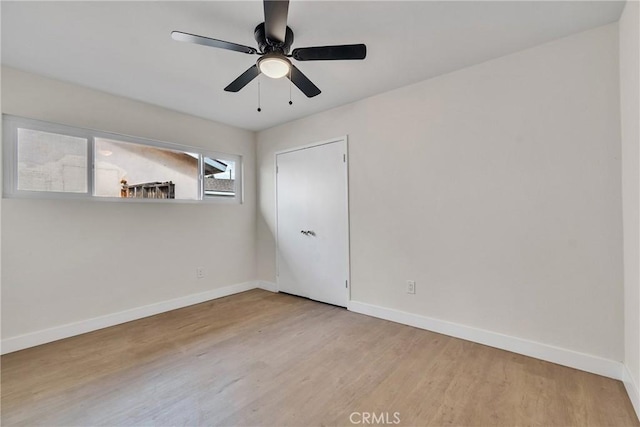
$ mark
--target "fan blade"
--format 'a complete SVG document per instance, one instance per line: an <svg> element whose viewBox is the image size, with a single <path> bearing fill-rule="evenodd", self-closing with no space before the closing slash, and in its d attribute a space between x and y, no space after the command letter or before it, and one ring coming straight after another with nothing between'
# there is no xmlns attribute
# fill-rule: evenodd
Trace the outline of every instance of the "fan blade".
<svg viewBox="0 0 640 427"><path fill-rule="evenodd" d="M366 45L362 44L353 44L351 45L341 45L316 47L298 48L293 50L292 55L293 58L300 61L327 60L361 60L366 58Z"/></svg>
<svg viewBox="0 0 640 427"><path fill-rule="evenodd" d="M265 32L267 40L276 43L284 43L286 35L287 20L289 1L287 0L264 0Z"/></svg>
<svg viewBox="0 0 640 427"><path fill-rule="evenodd" d="M251 47L229 42L196 35L177 31L173 31L171 35L174 40L179 41L193 43L213 47L235 51L251 54L256 54L257 50Z"/></svg>
<svg viewBox="0 0 640 427"><path fill-rule="evenodd" d="M288 76L293 83L309 98L316 96L321 93L320 89L314 84L297 68L291 63L291 70Z"/></svg>
<svg viewBox="0 0 640 427"><path fill-rule="evenodd" d="M253 65L226 87L224 90L230 92L238 92L260 74L260 72L257 65Z"/></svg>

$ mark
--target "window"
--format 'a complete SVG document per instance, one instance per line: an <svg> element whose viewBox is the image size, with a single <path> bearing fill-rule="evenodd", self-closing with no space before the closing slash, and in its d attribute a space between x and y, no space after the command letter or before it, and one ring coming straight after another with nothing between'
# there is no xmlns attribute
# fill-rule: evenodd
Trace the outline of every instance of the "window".
<svg viewBox="0 0 640 427"><path fill-rule="evenodd" d="M85 193L88 191L87 182L88 139L29 129L17 128L17 190L29 191Z"/></svg>
<svg viewBox="0 0 640 427"><path fill-rule="evenodd" d="M95 152L94 156L95 186L94 195L101 197L149 198L164 199L199 200L199 175L198 171L199 155L195 153L165 149L147 145L137 144L101 138L95 138Z"/></svg>
<svg viewBox="0 0 640 427"><path fill-rule="evenodd" d="M212 201L241 202L241 156L207 152L195 148L90 130L76 128L10 116L3 116L5 135L5 195L21 197L42 197L48 195L58 197L92 197L109 200L120 199L154 199L192 201Z"/></svg>
<svg viewBox="0 0 640 427"><path fill-rule="evenodd" d="M204 197L235 197L236 193L236 181L235 177L236 171L236 163L233 161L204 157Z"/></svg>

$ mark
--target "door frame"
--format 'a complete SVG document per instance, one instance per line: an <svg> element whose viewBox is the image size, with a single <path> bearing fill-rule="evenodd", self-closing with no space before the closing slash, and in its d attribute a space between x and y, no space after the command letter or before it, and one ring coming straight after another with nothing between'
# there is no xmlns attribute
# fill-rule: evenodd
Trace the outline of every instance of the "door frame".
<svg viewBox="0 0 640 427"><path fill-rule="evenodd" d="M344 171L346 206L345 218L346 222L347 244L345 256L347 269L346 274L347 285L346 290L347 302L347 309L351 298L351 286L350 241L350 217L349 194L349 152L348 135L344 135L338 137L280 150L274 152L273 163L274 170L275 220L275 232L276 250L275 254L276 270L276 290L280 292L279 281L279 245L278 190L278 176L277 165L278 155L284 154L338 142L344 142L345 148L345 166Z"/></svg>

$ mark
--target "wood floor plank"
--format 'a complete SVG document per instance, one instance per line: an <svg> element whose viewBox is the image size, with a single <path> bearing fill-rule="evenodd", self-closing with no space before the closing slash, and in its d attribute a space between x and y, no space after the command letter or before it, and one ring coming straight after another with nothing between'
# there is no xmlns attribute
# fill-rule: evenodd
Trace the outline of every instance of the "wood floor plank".
<svg viewBox="0 0 640 427"><path fill-rule="evenodd" d="M255 290L1 356L2 425L41 426L217 425L270 426L355 425L363 413L376 413L376 421L395 422L394 413L398 413L401 426L441 425L466 426L640 426L621 382L485 346L354 313L336 307L286 295Z"/></svg>

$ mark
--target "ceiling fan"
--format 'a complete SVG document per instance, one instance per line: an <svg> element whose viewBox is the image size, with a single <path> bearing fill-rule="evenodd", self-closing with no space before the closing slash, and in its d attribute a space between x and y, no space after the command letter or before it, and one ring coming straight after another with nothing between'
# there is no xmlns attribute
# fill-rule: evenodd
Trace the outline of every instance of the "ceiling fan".
<svg viewBox="0 0 640 427"><path fill-rule="evenodd" d="M288 58L292 58L298 61L337 60L363 60L366 56L366 46L362 44L340 45L315 47L297 48L288 54L293 41L293 32L287 25L287 20L289 0L263 0L265 20L254 29L254 36L258 44L258 49L234 43L178 31L173 31L171 35L174 40L187 42L260 56L256 63L227 86L224 90L231 92L238 92L261 73L272 78L288 77L307 97L311 98L321 93L320 89L305 76Z"/></svg>

